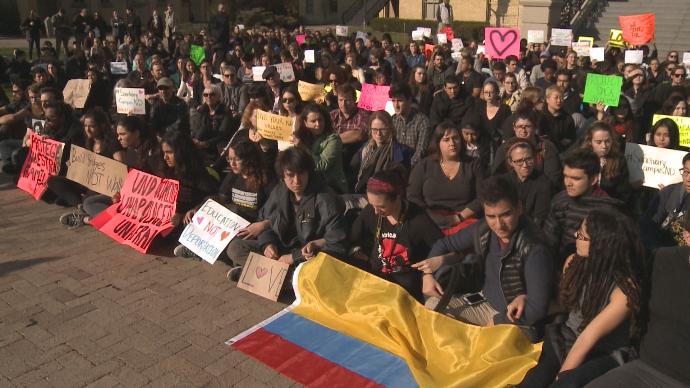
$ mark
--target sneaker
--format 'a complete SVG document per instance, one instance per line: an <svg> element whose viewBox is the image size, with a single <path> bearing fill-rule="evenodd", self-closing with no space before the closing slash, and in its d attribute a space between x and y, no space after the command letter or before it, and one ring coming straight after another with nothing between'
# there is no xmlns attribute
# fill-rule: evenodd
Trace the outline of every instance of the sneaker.
<svg viewBox="0 0 690 388"><path fill-rule="evenodd" d="M226 278L229 280L233 282L238 282L243 270L242 266L237 265L227 271Z"/></svg>
<svg viewBox="0 0 690 388"><path fill-rule="evenodd" d="M60 218L60 223L67 227L69 229L77 229L85 224L85 220L88 215L84 213L73 212L63 214Z"/></svg>
<svg viewBox="0 0 690 388"><path fill-rule="evenodd" d="M176 257L192 259L200 260L200 257L197 255L192 251L185 246L181 244L177 246L176 246L173 252L173 253Z"/></svg>
<svg viewBox="0 0 690 388"><path fill-rule="evenodd" d="M83 203L78 203L76 207L78 212L82 213L86 213L86 212L83 207Z"/></svg>

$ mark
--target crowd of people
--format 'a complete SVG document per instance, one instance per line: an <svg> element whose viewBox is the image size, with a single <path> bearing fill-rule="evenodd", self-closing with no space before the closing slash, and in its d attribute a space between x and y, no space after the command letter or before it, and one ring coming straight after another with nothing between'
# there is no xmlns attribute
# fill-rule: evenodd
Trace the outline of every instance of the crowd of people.
<svg viewBox="0 0 690 388"><path fill-rule="evenodd" d="M40 44L40 19L33 12L23 24L29 43L29 58L18 48L12 58L0 60L1 80L11 86L11 98L0 93L0 155L3 173L17 175L28 155L30 132L65 143L78 145L142 171L180 182L172 233L157 240L180 257L195 259L195 254L175 241L204 201L210 197L250 222L230 243L221 259L232 265L227 278L236 282L251 251L296 267L322 251L401 286L426 306L474 325L516 324L532 341L544 341L542 356L520 387L687 387L690 382L690 320L684 307L690 307L690 153L678 167L683 181L655 189L630 180L624 151L628 143L685 151L676 121L665 118L652 124L652 115L686 116L690 95L687 71L676 50L659 59L656 48L644 46L644 64L626 64L622 48L607 47L605 61L593 62L566 48L521 41L521 55L494 61L477 50L481 42L464 38L459 57L451 54L450 44L436 44L429 55L422 48L433 40L394 42L389 34L336 36L334 27L321 30L245 26L230 20L222 4L205 29L193 34L179 34L172 5L160 16L155 10L145 27L131 8L123 19L114 11L109 26L97 12L82 11L70 18L62 9L51 19L58 45ZM80 228L120 198L94 193L66 178L63 173L50 178L43 200L72 209L59 219L68 229ZM587 73L619 75L625 78L617 107L582 102ZM257 110L293 118L295 132L287 145L262 137L257 126ZM364 83L387 86L394 113L363 110L356 105ZM143 116L117 114L115 88L144 88L147 113ZM90 78L92 87L83 108L75 109L63 101L62 91L68 79ZM305 102L297 88L298 81L324 85L322 95ZM296 82L283 82L277 63L291 63ZM127 62L128 74L111 74L110 62ZM197 62L190 58L191 45L203 46L205 58ZM265 66L261 81L254 81L254 66ZM305 60L305 50L316 50L314 64ZM33 46L41 53L33 60ZM305 35L299 45L294 36Z"/></svg>

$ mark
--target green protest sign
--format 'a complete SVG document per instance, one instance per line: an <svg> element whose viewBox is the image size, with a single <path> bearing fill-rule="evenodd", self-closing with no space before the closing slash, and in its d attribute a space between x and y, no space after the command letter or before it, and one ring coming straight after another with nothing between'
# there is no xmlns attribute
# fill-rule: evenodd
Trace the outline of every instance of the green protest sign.
<svg viewBox="0 0 690 388"><path fill-rule="evenodd" d="M652 125L656 124L660 120L666 118L670 119L676 123L678 127L679 133L679 145L685 147L690 147L690 117L664 115L654 114Z"/></svg>
<svg viewBox="0 0 690 388"><path fill-rule="evenodd" d="M620 94L623 80L621 76L613 76L590 73L587 75L584 94L583 101L589 103L594 103L601 102L608 106L617 107L619 103Z"/></svg>
<svg viewBox="0 0 690 388"><path fill-rule="evenodd" d="M195 45L191 45L190 50L190 57L194 63L198 66L199 66L201 62L205 59L205 52L202 46Z"/></svg>

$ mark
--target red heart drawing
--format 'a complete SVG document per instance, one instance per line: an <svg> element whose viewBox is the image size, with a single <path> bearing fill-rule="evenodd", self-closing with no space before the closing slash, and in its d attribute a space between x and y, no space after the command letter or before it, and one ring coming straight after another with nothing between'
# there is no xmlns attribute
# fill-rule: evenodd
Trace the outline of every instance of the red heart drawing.
<svg viewBox="0 0 690 388"><path fill-rule="evenodd" d="M204 219L204 217L196 217L197 222L200 226L201 225Z"/></svg>
<svg viewBox="0 0 690 388"><path fill-rule="evenodd" d="M505 52L516 42L517 38L517 33L513 30L508 30L503 33L499 30L492 30L489 35L489 39L498 57L502 57L504 52Z"/></svg>
<svg viewBox="0 0 690 388"><path fill-rule="evenodd" d="M263 267L256 267L255 269L255 273L258 279L259 279L268 273L268 269Z"/></svg>
<svg viewBox="0 0 690 388"><path fill-rule="evenodd" d="M226 238L227 238L230 233L231 232L223 231L221 233L221 241L222 241Z"/></svg>

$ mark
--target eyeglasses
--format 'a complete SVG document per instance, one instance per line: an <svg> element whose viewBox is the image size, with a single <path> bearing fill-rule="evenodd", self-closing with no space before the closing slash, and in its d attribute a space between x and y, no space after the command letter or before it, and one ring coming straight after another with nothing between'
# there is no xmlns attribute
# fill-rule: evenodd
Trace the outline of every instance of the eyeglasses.
<svg viewBox="0 0 690 388"><path fill-rule="evenodd" d="M675 58L679 56L676 54L672 54L668 56L671 58Z"/></svg>
<svg viewBox="0 0 690 388"><path fill-rule="evenodd" d="M515 128L518 129L524 130L527 129L532 129L534 126L530 124L525 124L523 125L515 125Z"/></svg>
<svg viewBox="0 0 690 388"><path fill-rule="evenodd" d="M679 173L684 177L688 176L689 174L690 176L690 171L687 170L683 168L681 168L680 170L679 168Z"/></svg>
<svg viewBox="0 0 690 388"><path fill-rule="evenodd" d="M384 133L389 131L389 128L371 128L371 132L374 133Z"/></svg>
<svg viewBox="0 0 690 388"><path fill-rule="evenodd" d="M521 166L524 165L532 165L534 162L534 158L532 157L529 157L525 158L517 160L511 160L511 162L515 165Z"/></svg>
<svg viewBox="0 0 690 388"><path fill-rule="evenodd" d="M585 236L581 231L582 230L577 230L575 234L575 238L578 240L582 241L587 242L591 241L589 237Z"/></svg>

